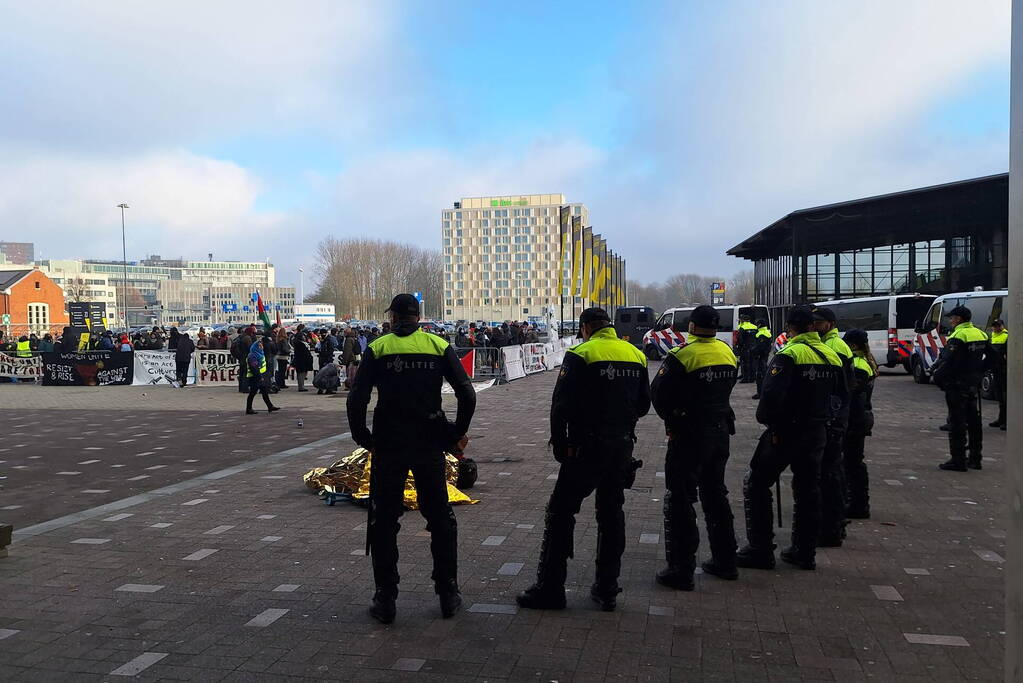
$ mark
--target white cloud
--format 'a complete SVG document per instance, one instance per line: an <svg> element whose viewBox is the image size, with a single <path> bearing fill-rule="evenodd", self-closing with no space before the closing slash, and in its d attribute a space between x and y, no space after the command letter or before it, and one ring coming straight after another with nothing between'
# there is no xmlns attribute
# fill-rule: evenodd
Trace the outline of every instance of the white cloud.
<svg viewBox="0 0 1023 683"><path fill-rule="evenodd" d="M595 195L594 207L623 224L638 218L621 197L651 188L642 207L649 225L665 224L664 216L676 216L665 229L640 230L632 255L660 276L685 268L736 269L744 263L723 256L723 251L787 212L808 206L1001 171L1007 166L1007 133L994 139L934 138L919 127L920 117L981 70L1007 65L1009 2L872 1L858 3L748 3L734 8L695 45L679 41L672 32L688 20L683 10L665 26L665 37L655 61L664 67L638 84L632 98L639 125L612 168L628 167L634 156L645 156L653 169L641 183L628 182L618 191Z"/></svg>
<svg viewBox="0 0 1023 683"><path fill-rule="evenodd" d="M261 186L257 178L236 164L200 157L185 151L165 151L119 159L62 156L44 153L0 154L0 211L8 238L18 237L35 240L45 257L121 258L120 214L115 205L123 201L131 207L126 213L128 257L134 260L156 252L168 257L201 257L211 250L225 258L264 258L275 253L273 238L284 217L253 210Z"/></svg>

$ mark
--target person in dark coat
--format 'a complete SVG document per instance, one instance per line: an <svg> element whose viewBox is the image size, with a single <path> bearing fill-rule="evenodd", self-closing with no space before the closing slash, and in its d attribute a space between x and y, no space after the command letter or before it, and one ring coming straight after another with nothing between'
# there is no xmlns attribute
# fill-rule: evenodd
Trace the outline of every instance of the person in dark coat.
<svg viewBox="0 0 1023 683"><path fill-rule="evenodd" d="M183 389L187 385L189 367L192 355L196 347L188 334L179 335L176 342L175 353L176 375L179 384Z"/></svg>
<svg viewBox="0 0 1023 683"><path fill-rule="evenodd" d="M294 354L292 365L296 372L296 378L298 386L298 392L306 392L309 390L304 387L309 372L313 370L313 357L308 344L308 339L305 333L299 333L293 338L292 343Z"/></svg>
<svg viewBox="0 0 1023 683"><path fill-rule="evenodd" d="M181 336L179 331L177 327L172 327L170 331L169 336L167 347L167 351L176 351L178 342Z"/></svg>

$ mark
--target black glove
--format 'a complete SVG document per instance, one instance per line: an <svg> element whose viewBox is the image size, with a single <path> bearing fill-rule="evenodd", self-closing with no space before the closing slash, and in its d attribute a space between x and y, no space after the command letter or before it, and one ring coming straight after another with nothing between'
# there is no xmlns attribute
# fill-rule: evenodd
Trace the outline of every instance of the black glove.
<svg viewBox="0 0 1023 683"><path fill-rule="evenodd" d="M576 458L577 452L575 447L566 442L552 444L554 457L557 462L562 463L570 462Z"/></svg>

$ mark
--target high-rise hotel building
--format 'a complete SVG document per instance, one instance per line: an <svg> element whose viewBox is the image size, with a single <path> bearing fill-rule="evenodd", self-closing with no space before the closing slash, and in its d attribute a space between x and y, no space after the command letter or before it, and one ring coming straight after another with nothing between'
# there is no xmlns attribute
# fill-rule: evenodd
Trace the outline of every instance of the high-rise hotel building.
<svg viewBox="0 0 1023 683"><path fill-rule="evenodd" d="M453 321L490 321L523 320L544 315L545 308L556 311L559 305L558 268L564 268L564 281L568 283L572 261L568 254L560 264L559 213L561 206L570 206L571 216L580 216L582 225L590 225L587 207L580 203L567 203L563 194L526 195L463 198L441 214L442 247L444 260L444 318ZM565 306L570 306L570 298L565 296Z"/></svg>

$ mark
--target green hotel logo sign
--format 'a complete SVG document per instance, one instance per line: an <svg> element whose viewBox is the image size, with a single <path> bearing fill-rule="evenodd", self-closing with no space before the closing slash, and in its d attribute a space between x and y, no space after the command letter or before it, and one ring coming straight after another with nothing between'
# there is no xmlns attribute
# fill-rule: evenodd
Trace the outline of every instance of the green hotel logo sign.
<svg viewBox="0 0 1023 683"><path fill-rule="evenodd" d="M506 199L493 199L489 202L491 207L508 206L528 206L528 200L520 198L516 200Z"/></svg>

